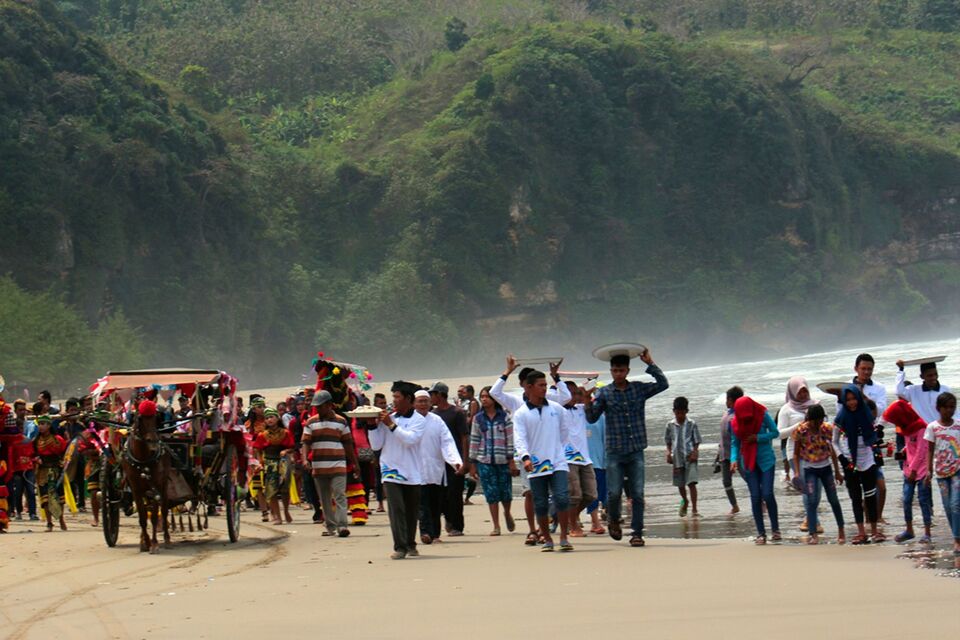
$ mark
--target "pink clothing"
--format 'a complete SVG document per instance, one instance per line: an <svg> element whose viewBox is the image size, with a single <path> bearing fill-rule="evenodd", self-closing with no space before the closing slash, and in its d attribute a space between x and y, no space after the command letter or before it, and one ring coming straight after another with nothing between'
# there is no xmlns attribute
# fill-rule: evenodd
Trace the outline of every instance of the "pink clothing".
<svg viewBox="0 0 960 640"><path fill-rule="evenodd" d="M916 473L916 480L921 480L927 477L927 466L929 453L927 441L923 437L923 431L917 431L908 436L905 436L905 447L906 459L903 469L904 477L909 478L912 473Z"/></svg>

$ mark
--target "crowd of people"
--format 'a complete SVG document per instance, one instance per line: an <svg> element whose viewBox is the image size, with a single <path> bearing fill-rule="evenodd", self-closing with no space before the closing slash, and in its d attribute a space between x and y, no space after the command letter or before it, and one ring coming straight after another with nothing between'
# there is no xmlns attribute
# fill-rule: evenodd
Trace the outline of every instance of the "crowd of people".
<svg viewBox="0 0 960 640"><path fill-rule="evenodd" d="M610 358L610 383L593 388L563 379L555 363L546 372L524 367L518 372L519 392L505 391L519 363L510 355L502 375L477 393L469 384L459 387L454 398L443 381L426 388L407 381L394 382L390 398L377 392L370 401L360 390L304 389L270 408L262 396L250 396L248 409L238 408L248 450L245 467L247 508L260 510L263 521L281 525L292 521L290 505L302 501L325 536L348 537L352 526L363 526L372 512L388 512L395 559L419 556L421 546L464 535L464 508L479 485L489 509L492 537L515 531L514 484L519 484L527 528L524 543L545 552L573 552L573 540L591 534L624 539L624 496L629 506L629 547L643 547L647 434L646 401L669 388L667 378L646 350L639 357L651 381L629 380L631 356L617 353ZM903 529L896 542L914 541L913 503L918 502L924 527L918 542L930 544L933 512L932 485L938 486L957 556L960 550L960 426L954 419L957 398L939 380L935 363L921 364L921 384L908 383L903 362L897 362L896 398L889 406L886 388L874 380L874 358L863 353L856 359L852 381L837 388L832 422L802 376L788 380L784 404L775 416L737 385L728 390L713 471L720 473L731 516L739 512L734 479L741 476L748 490L758 545L782 540L775 486L779 448L784 481L804 497L806 542L819 544L824 529L818 513L824 492L835 519L838 543L848 542L838 486L846 486L856 528L850 544L885 541L881 525L886 498L885 459L893 458L903 471ZM98 409L89 397L68 399L61 409L45 391L31 407L23 399L3 408L3 437L0 455L0 530L6 529L8 510L14 520L45 518L47 529L65 528L64 504L85 511L87 498L97 527L100 436L95 428ZM679 516L697 518L701 433L685 396L673 398L673 417L662 432L666 455L680 499ZM163 408L172 423L190 418L191 398L183 394ZM888 444L883 435L893 426L896 440Z"/></svg>

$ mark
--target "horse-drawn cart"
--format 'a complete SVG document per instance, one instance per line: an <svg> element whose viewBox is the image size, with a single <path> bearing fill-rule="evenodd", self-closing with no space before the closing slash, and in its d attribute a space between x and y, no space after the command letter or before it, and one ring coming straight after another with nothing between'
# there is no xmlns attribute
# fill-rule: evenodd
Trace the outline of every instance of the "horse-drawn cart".
<svg viewBox="0 0 960 640"><path fill-rule="evenodd" d="M196 517L199 530L205 528L207 516L223 503L230 542L236 542L239 536L241 497L237 488L244 485L245 447L242 428L237 422L236 379L222 371L193 369L164 369L158 370L110 372L90 387L95 402L102 409L91 416L106 432L102 440L100 485L103 505L102 523L105 540L111 548L117 541L121 509L131 493L140 515L141 533L141 550L156 550L156 517L162 513L164 538L169 541L167 515L169 508L190 503L189 518ZM177 393L189 399L189 412L183 416L156 410L157 401L170 401ZM152 543L146 533L147 516L153 519L154 531Z"/></svg>

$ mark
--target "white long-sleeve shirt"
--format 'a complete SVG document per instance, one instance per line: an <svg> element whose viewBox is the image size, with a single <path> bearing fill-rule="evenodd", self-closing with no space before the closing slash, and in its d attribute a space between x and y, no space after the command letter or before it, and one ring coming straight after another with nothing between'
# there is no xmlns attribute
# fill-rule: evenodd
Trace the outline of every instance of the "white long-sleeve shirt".
<svg viewBox="0 0 960 640"><path fill-rule="evenodd" d="M491 387L490 396L495 400L511 415L524 405L523 393L510 393L503 391L507 378L501 375ZM549 389L546 396L547 400L552 401L564 407L570 401L571 397L569 390L564 382L560 382Z"/></svg>
<svg viewBox="0 0 960 640"><path fill-rule="evenodd" d="M793 460L795 447L795 442L791 437L798 427L805 419L805 413L793 409L788 403L781 407L777 417L777 425L780 438L786 440L788 460Z"/></svg>
<svg viewBox="0 0 960 640"><path fill-rule="evenodd" d="M583 404L580 403L571 408L566 408L568 429L568 440L564 443L565 457L568 464L584 466L592 464L587 436L587 422Z"/></svg>
<svg viewBox="0 0 960 640"><path fill-rule="evenodd" d="M445 462L451 466L462 465L462 460L450 431L440 416L431 412L425 415L425 426L423 435L419 445L419 457L422 485L446 485L445 468Z"/></svg>
<svg viewBox="0 0 960 640"><path fill-rule="evenodd" d="M930 423L939 419L939 412L936 408L936 399L942 393L949 392L951 388L941 383L938 389L925 390L921 384L905 386L905 371L901 370L896 375L897 395L907 400L922 419Z"/></svg>
<svg viewBox="0 0 960 640"><path fill-rule="evenodd" d="M381 423L368 432L371 448L381 451L380 466L382 481L408 485L423 485L419 459L419 446L426 428L426 421L424 417L412 409L410 414L404 415L393 413L392 418L396 426L393 431Z"/></svg>
<svg viewBox="0 0 960 640"><path fill-rule="evenodd" d="M517 457L522 460L528 456L533 465L533 469L529 474L530 478L551 475L556 471L569 471L564 445L569 441L569 422L568 411L556 402L547 400L543 406L535 407L526 402L513 414L514 436Z"/></svg>

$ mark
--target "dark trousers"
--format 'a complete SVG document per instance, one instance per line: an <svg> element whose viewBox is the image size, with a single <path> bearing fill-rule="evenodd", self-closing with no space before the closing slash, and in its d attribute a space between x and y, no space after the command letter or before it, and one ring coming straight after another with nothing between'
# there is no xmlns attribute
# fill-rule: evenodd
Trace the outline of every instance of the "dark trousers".
<svg viewBox="0 0 960 640"><path fill-rule="evenodd" d="M446 497L443 513L448 531L464 531L463 501L464 485L464 476L456 474L455 470L450 465L446 465L446 476L447 480Z"/></svg>
<svg viewBox="0 0 960 640"><path fill-rule="evenodd" d="M865 471L847 470L845 476L848 493L851 499L856 524L864 524L864 505L866 509L867 522L872 524L877 522L878 511L877 494L877 469L875 465Z"/></svg>
<svg viewBox="0 0 960 640"><path fill-rule="evenodd" d="M394 545L394 551L403 552L408 552L416 549L416 535L420 496L420 485L405 485L392 482L384 482L383 486L388 505L388 514Z"/></svg>
<svg viewBox="0 0 960 640"><path fill-rule="evenodd" d="M732 507L738 507L732 480L733 476L731 469L731 464L729 460L721 460L722 483L728 499Z"/></svg>
<svg viewBox="0 0 960 640"><path fill-rule="evenodd" d="M13 503L10 511L19 514L23 514L23 498L26 497L29 516L37 516L37 507L35 477L34 470L30 470L15 472L11 483L13 487Z"/></svg>
<svg viewBox="0 0 960 640"><path fill-rule="evenodd" d="M304 500L313 506L315 512L321 511L321 506L319 498L308 463L308 467L300 471L304 495Z"/></svg>
<svg viewBox="0 0 960 640"><path fill-rule="evenodd" d="M427 535L434 539L441 538L441 515L443 511L447 487L440 485L430 484L421 486L419 506L419 523L421 536Z"/></svg>

